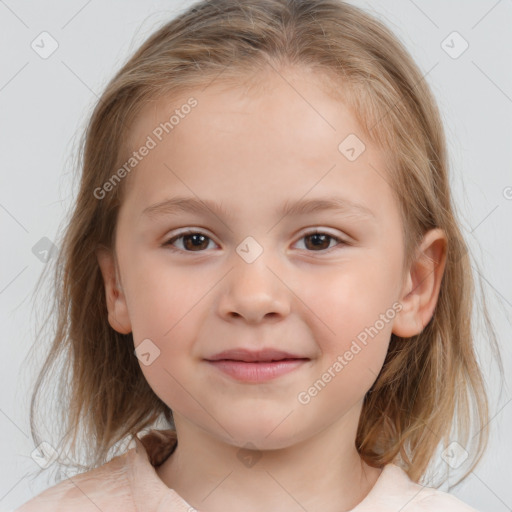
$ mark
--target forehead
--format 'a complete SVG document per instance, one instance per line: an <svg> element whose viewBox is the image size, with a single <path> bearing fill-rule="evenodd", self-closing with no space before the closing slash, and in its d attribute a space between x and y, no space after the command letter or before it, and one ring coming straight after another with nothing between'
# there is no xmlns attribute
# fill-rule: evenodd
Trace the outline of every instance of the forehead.
<svg viewBox="0 0 512 512"><path fill-rule="evenodd" d="M133 124L127 142L131 151L136 151L151 140L151 150L142 158L129 178L128 198L140 210L174 192L206 198L220 198L224 204L236 203L248 205L259 200L278 202L304 196L339 191L377 207L390 201L389 181L386 177L386 157L364 135L351 109L342 101L333 98L311 72L293 72L288 74L266 73L264 79L250 85L237 86L217 83L171 97L163 97L146 105Z"/></svg>
<svg viewBox="0 0 512 512"><path fill-rule="evenodd" d="M288 68L281 72L271 70L236 83L233 78L228 82L215 81L204 87L150 101L142 109L127 135L128 147L136 150L150 135L159 147L172 145L175 152L179 152L185 143L192 142L206 146L210 140L217 145L222 138L226 142L246 142L239 149L249 148L251 142L253 147L263 143L268 150L279 144L278 153L284 155L289 148L295 151L287 154L286 158L318 157L319 153L336 151L340 139L350 133L356 133L361 140L366 138L349 107L338 98L339 89L336 93L336 100L332 95L332 78L327 75L320 79L313 71L306 68Z"/></svg>

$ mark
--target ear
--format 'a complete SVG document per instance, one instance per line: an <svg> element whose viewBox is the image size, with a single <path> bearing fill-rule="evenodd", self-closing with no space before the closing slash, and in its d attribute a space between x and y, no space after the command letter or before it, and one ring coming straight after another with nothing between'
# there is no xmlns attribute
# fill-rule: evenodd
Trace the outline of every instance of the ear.
<svg viewBox="0 0 512 512"><path fill-rule="evenodd" d="M400 299L403 308L395 318L392 331L395 335L406 338L419 334L429 322L432 317L437 302L442 279L446 262L446 254L447 240L443 230L438 228L427 231L416 253L416 258L412 263L405 280Z"/></svg>
<svg viewBox="0 0 512 512"><path fill-rule="evenodd" d="M116 261L112 251L103 247L99 247L96 251L98 261L104 281L109 323L113 329L122 334L126 334L130 333L132 329L125 297L120 282L118 275L118 270Z"/></svg>

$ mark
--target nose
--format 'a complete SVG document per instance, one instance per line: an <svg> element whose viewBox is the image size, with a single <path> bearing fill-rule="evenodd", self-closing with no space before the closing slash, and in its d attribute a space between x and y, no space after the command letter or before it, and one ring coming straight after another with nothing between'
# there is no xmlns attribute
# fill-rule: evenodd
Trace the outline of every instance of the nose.
<svg viewBox="0 0 512 512"><path fill-rule="evenodd" d="M266 319L279 321L290 313L290 297L292 293L286 285L284 279L277 272L266 265L262 257L251 263L242 260L235 263L235 267L228 274L223 281L218 306L218 312L225 320L230 321L241 318L247 323L256 324Z"/></svg>

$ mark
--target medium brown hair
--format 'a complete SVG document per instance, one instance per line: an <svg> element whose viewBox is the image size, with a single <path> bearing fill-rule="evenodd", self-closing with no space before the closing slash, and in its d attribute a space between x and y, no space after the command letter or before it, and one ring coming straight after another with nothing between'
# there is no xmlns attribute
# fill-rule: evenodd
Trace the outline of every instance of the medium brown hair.
<svg viewBox="0 0 512 512"><path fill-rule="evenodd" d="M31 404L31 432L36 444L41 443L37 423L38 395L54 366L60 374L59 408L60 446L75 449L81 434L87 452L81 469L92 469L108 460L109 451L117 444L164 419L173 428L172 411L155 394L144 377L134 352L132 335L118 334L108 323L104 285L95 252L100 245L113 249L117 215L126 183L122 182L99 201L93 194L127 158L130 148L125 146L131 125L149 100L179 95L214 82L230 84L255 83L264 71L293 67L313 69L328 91L349 105L363 130L363 135L388 155L387 177L400 207L405 237L405 269L412 263L416 248L428 229L443 228L448 241L446 266L434 315L420 334L406 339L391 335L389 350L382 369L371 389L366 394L356 437L357 450L366 463L377 468L392 462L400 465L415 482L424 475L440 443L445 446L455 439L468 450L472 463L463 480L482 458L488 439L488 398L475 352L472 313L475 291L470 257L451 198L444 131L436 103L422 73L404 47L385 25L360 9L338 0L212 0L199 2L152 34L112 79L96 105L82 139L76 167L81 170L79 192L54 262L54 301L49 315L55 315L56 325L52 345L37 380ZM483 294L483 311L490 343L502 369L498 348ZM477 431L468 445L472 425Z"/></svg>

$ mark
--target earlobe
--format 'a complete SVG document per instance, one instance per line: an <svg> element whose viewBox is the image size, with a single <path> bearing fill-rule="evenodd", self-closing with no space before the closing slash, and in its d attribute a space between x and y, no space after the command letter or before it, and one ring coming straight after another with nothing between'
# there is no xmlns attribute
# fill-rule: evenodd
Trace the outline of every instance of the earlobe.
<svg viewBox="0 0 512 512"><path fill-rule="evenodd" d="M414 336L420 333L432 318L438 298L446 262L446 253L447 241L443 230L438 228L427 231L417 251L417 255L410 268L402 291L401 299L402 309L395 318L392 331L395 335L406 338Z"/></svg>
<svg viewBox="0 0 512 512"><path fill-rule="evenodd" d="M111 250L100 246L96 251L98 262L103 278L105 290L109 324L113 329L122 334L127 334L131 332L131 324L125 297L121 286L116 263L115 258Z"/></svg>

